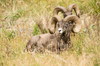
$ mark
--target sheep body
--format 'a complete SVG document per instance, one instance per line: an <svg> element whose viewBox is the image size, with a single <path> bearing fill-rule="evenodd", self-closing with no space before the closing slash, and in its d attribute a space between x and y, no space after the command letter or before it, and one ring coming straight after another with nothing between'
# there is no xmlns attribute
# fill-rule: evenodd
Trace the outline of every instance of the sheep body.
<svg viewBox="0 0 100 66"><path fill-rule="evenodd" d="M36 51L42 52L46 50L44 49L48 49L52 51L56 51L59 52L55 49L57 49L57 46L59 42L58 40L60 39L58 39L60 36L59 34L59 37L55 34L43 34L41 35L33 36L29 41L26 46L26 50L29 51L33 51L38 52Z"/></svg>
<svg viewBox="0 0 100 66"><path fill-rule="evenodd" d="M26 46L26 50L32 52L33 51L38 52L36 51L42 52L46 51L44 50L46 49L50 50L54 52L55 51L58 53L63 50L67 50L67 48L71 47L70 32L71 34L72 30L75 32L80 31L81 27L80 24L80 20L77 16L71 15L69 16L65 17L67 18L62 19L61 20L59 16L54 16L52 19L52 23L55 28L54 29L54 33L52 34L45 34L34 36L29 40ZM76 30L73 30L74 29Z"/></svg>

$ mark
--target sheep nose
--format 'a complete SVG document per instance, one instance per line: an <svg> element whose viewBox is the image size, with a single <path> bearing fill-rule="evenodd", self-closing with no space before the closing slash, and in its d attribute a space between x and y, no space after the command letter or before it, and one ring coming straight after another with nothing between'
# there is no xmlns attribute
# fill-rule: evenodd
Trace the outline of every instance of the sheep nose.
<svg viewBox="0 0 100 66"><path fill-rule="evenodd" d="M60 29L59 27L58 32L61 33L63 32L61 27Z"/></svg>
<svg viewBox="0 0 100 66"><path fill-rule="evenodd" d="M61 30L58 31L61 32Z"/></svg>

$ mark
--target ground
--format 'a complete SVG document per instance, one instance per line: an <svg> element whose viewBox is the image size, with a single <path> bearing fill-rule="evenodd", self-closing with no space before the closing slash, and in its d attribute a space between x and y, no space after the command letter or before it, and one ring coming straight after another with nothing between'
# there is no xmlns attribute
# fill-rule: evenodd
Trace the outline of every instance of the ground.
<svg viewBox="0 0 100 66"><path fill-rule="evenodd" d="M100 22L99 18L100 19L99 15L100 13L99 9L100 9L99 5L100 1L98 0L90 0L86 1L82 0L44 0L6 0L0 0L0 66L99 66L100 64L100 28L99 24ZM41 22L47 18L48 16L49 18L50 19L53 15L53 9L58 6L68 7L70 4L74 4L73 3L77 4L79 7L81 14L80 14L83 21L83 22L90 23L89 25L84 28L82 28L81 32L78 33L74 35L71 35L71 39L73 46L69 51L65 51L60 54L53 53L49 51L46 51L46 53L35 53L37 54L31 53L27 53L29 52L24 53L23 51L25 48L27 41L28 43L29 38L35 35L42 34L42 33L39 28L38 29L37 23ZM85 15L87 15L87 19L86 17ZM47 33L46 30L45 33Z"/></svg>

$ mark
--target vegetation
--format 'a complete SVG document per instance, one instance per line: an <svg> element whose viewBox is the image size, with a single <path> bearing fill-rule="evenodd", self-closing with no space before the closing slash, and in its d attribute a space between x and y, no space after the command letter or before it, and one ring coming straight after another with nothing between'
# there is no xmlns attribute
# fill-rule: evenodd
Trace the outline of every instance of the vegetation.
<svg viewBox="0 0 100 66"><path fill-rule="evenodd" d="M69 65L76 66L99 66L100 64L100 26L99 27L100 19L100 0L86 0L88 1L82 0L0 0L0 66L68 66L66 65L71 66ZM81 13L81 15L86 14L89 16L90 16L91 20L87 20L93 25L90 25L88 28L84 29L79 33L74 36L72 34L71 38L73 45L72 49L69 51L65 51L60 54L57 54L49 52L41 54L41 53L34 54L28 53L24 53L23 51L27 42L31 36L39 34L41 34L41 33L37 25L37 21L38 23L41 19L45 19L47 17L45 16L52 17L54 7L61 6L66 7L71 4L73 4L73 3L77 4L79 6Z"/></svg>

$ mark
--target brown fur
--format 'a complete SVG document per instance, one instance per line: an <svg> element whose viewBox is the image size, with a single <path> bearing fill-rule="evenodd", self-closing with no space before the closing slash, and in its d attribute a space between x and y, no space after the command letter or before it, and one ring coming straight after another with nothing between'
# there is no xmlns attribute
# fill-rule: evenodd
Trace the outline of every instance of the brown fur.
<svg viewBox="0 0 100 66"><path fill-rule="evenodd" d="M57 39L59 38L54 37L57 35L55 34L43 34L41 35L33 36L28 42L26 46L26 50L32 52L33 51L38 52L36 51L42 52L46 49L53 50L51 51L56 51L57 47L57 41L58 43ZM45 49L44 50L44 48L45 48ZM34 51L34 49L35 49L35 50Z"/></svg>
<svg viewBox="0 0 100 66"><path fill-rule="evenodd" d="M71 47L70 33L72 30L74 26L74 23L73 25L74 21L73 23L71 22L63 22L63 20L62 20L58 22L57 21L55 33L53 34L45 34L34 36L29 40L26 46L26 49L24 50L32 52L34 51L35 52L44 52L46 48L47 49L53 51L51 52L55 52L59 53L60 51L67 50L68 47ZM62 34L58 33L58 30L57 32L58 28L62 28L63 29L63 33Z"/></svg>

